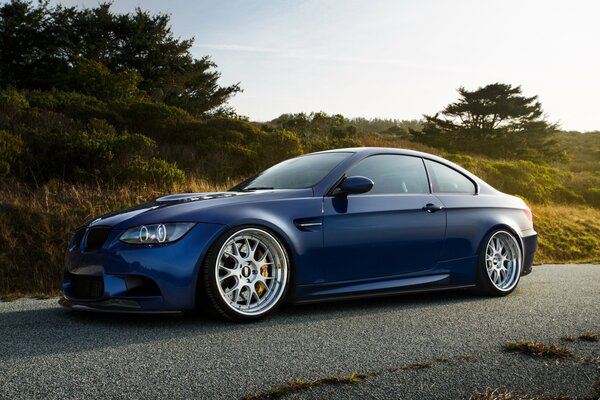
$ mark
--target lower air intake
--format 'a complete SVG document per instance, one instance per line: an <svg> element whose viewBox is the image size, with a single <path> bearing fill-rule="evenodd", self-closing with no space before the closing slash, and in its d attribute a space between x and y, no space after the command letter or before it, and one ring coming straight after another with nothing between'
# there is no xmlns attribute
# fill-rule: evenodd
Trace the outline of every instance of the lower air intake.
<svg viewBox="0 0 600 400"><path fill-rule="evenodd" d="M70 274L70 291L73 296L83 299L94 299L102 297L104 291L103 280L103 276L91 276Z"/></svg>

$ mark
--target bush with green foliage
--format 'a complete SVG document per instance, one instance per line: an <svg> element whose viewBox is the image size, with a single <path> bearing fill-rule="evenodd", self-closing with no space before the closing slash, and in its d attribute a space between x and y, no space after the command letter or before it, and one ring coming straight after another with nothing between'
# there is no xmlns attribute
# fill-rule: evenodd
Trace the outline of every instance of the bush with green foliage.
<svg viewBox="0 0 600 400"><path fill-rule="evenodd" d="M94 97L71 92L62 92L55 90L47 92L38 91L20 92L13 89L0 91L0 116L1 143L0 168L4 175L10 173L20 178L43 182L53 178L71 181L148 181L152 183L166 183L170 180L183 180L184 174L175 164L153 157L158 150L156 142L150 138L138 133L130 133L125 130L119 131L106 120L92 117L97 116L113 116L105 103Z"/></svg>
<svg viewBox="0 0 600 400"><path fill-rule="evenodd" d="M136 177L138 181L151 183L159 187L172 185L184 182L185 178L184 172L178 168L176 163L170 163L164 160L153 157L149 159L145 159L139 155L134 155L127 163L122 173L128 177Z"/></svg>
<svg viewBox="0 0 600 400"><path fill-rule="evenodd" d="M170 141L162 142L163 154L169 159L177 159L179 164L186 170L197 176L201 176L213 182L225 181L250 176L282 160L302 154L303 150L300 139L288 131L276 130L264 130L244 120L227 118L214 118L204 121L199 121L183 124L171 133Z"/></svg>
<svg viewBox="0 0 600 400"><path fill-rule="evenodd" d="M124 128L133 131L140 132L157 140L167 142L173 140L186 139L184 138L175 138L176 133L183 126L198 121L184 110L180 108L161 103L157 103L146 101L142 102L134 102L121 105L117 108L122 119Z"/></svg>
<svg viewBox="0 0 600 400"><path fill-rule="evenodd" d="M124 97L117 89L115 99L91 90L84 94L53 89L49 91L36 90L22 91L8 89L0 92L0 130L22 142L22 151L16 155L3 157L2 170L22 178L42 182L55 178L76 182L96 181L109 182L132 181L165 184L184 180L184 170L193 175L216 182L238 179L254 174L284 159L302 154L304 149L299 138L291 132L274 128L264 129L243 119L216 117L204 120L199 120L180 108L153 102L141 96ZM349 140L338 132L337 136L326 136L319 139L334 147ZM101 99L93 95L106 97Z"/></svg>
<svg viewBox="0 0 600 400"><path fill-rule="evenodd" d="M77 92L66 92L53 89L49 91L33 90L23 92L23 96L27 99L29 105L41 111L52 111L69 117L76 120L85 121L93 119L102 119L108 121L114 125L123 124L122 118L117 111L113 110L106 102L102 101L95 97Z"/></svg>
<svg viewBox="0 0 600 400"><path fill-rule="evenodd" d="M116 73L111 72L105 65L100 62L79 58L67 77L68 80L67 87L72 90L85 95L92 96L102 101L121 102L127 102L145 100L150 100L145 92L138 87L143 80L142 76L137 71L130 69L126 69Z"/></svg>
<svg viewBox="0 0 600 400"><path fill-rule="evenodd" d="M292 114L284 114L266 124L269 128L287 130L299 137L306 152L312 152L345 147L361 147L362 144L358 138L358 128L346 118L340 114L330 115L322 112L308 114L304 113Z"/></svg>
<svg viewBox="0 0 600 400"><path fill-rule="evenodd" d="M19 136L13 135L8 132L0 130L0 177L6 176L11 172L18 172L18 163L24 152L24 144L22 140Z"/></svg>
<svg viewBox="0 0 600 400"><path fill-rule="evenodd" d="M447 153L444 157L468 169L499 190L506 193L517 195L527 200L538 204L561 203L585 203L584 198L570 187L573 177L571 173L549 166L525 160L509 161L499 161L459 154Z"/></svg>

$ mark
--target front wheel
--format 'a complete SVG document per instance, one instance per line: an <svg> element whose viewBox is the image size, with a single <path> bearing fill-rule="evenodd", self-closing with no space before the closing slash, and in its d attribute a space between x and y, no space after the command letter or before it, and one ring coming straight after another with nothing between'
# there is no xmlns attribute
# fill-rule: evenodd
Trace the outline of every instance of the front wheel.
<svg viewBox="0 0 600 400"><path fill-rule="evenodd" d="M289 259L285 248L277 238L266 230L260 227L242 227L230 231L223 235L213 246L210 250L203 265L203 288L213 309L226 318L240 322L257 320L275 309L281 302L287 289L289 278Z"/></svg>
<svg viewBox="0 0 600 400"><path fill-rule="evenodd" d="M513 234L505 230L496 230L487 235L483 242L480 252L478 264L478 279L477 286L480 292L487 295L496 296L504 296L512 292L516 287L520 278L522 267L522 254L521 249L517 240Z"/></svg>

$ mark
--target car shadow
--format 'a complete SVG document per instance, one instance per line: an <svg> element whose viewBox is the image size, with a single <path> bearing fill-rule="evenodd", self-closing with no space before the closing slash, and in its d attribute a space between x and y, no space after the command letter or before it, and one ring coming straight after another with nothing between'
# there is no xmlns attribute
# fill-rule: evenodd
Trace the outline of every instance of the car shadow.
<svg viewBox="0 0 600 400"><path fill-rule="evenodd" d="M84 312L65 309L56 304L56 306L35 309L0 312L0 360L5 360L44 355L74 353L135 344L148 343L170 339L219 335L234 335L239 331L265 330L271 327L298 326L300 330L307 325L316 322L393 312L397 310L424 309L443 307L450 304L463 303L482 300L466 291L456 290L440 293L411 294L367 299L338 301L305 305L285 305L268 318L251 324L244 324L229 322L201 313L192 313L181 316L163 315L140 315Z"/></svg>

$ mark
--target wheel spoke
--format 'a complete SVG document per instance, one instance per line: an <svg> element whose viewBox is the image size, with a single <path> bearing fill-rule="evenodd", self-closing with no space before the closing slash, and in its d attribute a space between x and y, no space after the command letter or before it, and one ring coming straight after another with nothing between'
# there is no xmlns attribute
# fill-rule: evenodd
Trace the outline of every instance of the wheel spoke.
<svg viewBox="0 0 600 400"><path fill-rule="evenodd" d="M239 250L235 241L232 241L231 244L231 246L233 250L233 255L237 257L239 257L241 256Z"/></svg>
<svg viewBox="0 0 600 400"><path fill-rule="evenodd" d="M267 248L264 253L259 260L256 261L259 263L263 263L270 254L270 250Z"/></svg>
<svg viewBox="0 0 600 400"><path fill-rule="evenodd" d="M236 264L240 264L242 260L242 258L240 255L236 245L234 244L231 246L237 250L234 252L230 252L226 251L225 250L224 255L232 258L236 261Z"/></svg>
<svg viewBox="0 0 600 400"><path fill-rule="evenodd" d="M226 293L230 293L240 288L241 287L241 283L239 279L236 279L236 283L231 289L230 287Z"/></svg>
<svg viewBox="0 0 600 400"><path fill-rule="evenodd" d="M253 291L253 287L250 285L246 285L247 291L246 306L249 307L251 303L254 294Z"/></svg>
<svg viewBox="0 0 600 400"><path fill-rule="evenodd" d="M260 243L258 240L255 240L254 243L255 243L253 247L251 245L250 248L250 254L249 258L252 260L254 260L256 253L256 251Z"/></svg>
<svg viewBox="0 0 600 400"><path fill-rule="evenodd" d="M229 277L234 276L234 274L233 270L222 266L219 266L220 269L226 271L226 274L224 275L219 275L219 280L222 281L229 278Z"/></svg>
<svg viewBox="0 0 600 400"><path fill-rule="evenodd" d="M233 303L237 303L239 302L241 287L240 281L238 280L233 288L230 289L224 294L229 297Z"/></svg>
<svg viewBox="0 0 600 400"><path fill-rule="evenodd" d="M250 259L252 254L251 253L251 248L250 243L248 237L244 238L244 242L246 250L246 254L245 258L247 259Z"/></svg>

